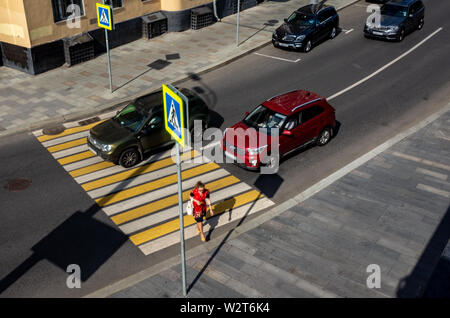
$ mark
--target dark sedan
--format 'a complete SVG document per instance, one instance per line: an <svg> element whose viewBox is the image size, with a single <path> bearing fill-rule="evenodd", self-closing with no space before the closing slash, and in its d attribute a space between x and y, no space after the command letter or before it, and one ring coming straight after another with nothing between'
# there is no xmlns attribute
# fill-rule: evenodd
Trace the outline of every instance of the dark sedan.
<svg viewBox="0 0 450 318"><path fill-rule="evenodd" d="M405 35L417 29L421 30L424 24L424 14L425 8L421 0L393 0L386 3L385 5L381 7L380 13L381 15L379 21L375 19L371 21L367 21L364 28L364 35L368 38L377 38L390 40L401 41L404 39Z"/></svg>
<svg viewBox="0 0 450 318"><path fill-rule="evenodd" d="M327 38L333 38L336 36L339 24L339 17L334 7L332 6L326 6L322 4L315 5L311 4L300 8L291 14L280 27L273 32L272 38L272 42L275 47L284 47L288 48L301 49L305 52L309 52L315 44Z"/></svg>
<svg viewBox="0 0 450 318"><path fill-rule="evenodd" d="M127 168L135 165L141 161L145 152L155 150L174 143L169 133L165 130L164 121L163 99L162 92L158 91L141 97L128 104L125 108L118 112L116 116L91 128L90 133L87 139L88 148L97 155L108 161L113 162ZM180 89L181 93L187 97L189 102L189 125L192 134L194 120L200 120L203 130L207 128L209 121L209 110L207 106L201 98L190 90L184 88Z"/></svg>

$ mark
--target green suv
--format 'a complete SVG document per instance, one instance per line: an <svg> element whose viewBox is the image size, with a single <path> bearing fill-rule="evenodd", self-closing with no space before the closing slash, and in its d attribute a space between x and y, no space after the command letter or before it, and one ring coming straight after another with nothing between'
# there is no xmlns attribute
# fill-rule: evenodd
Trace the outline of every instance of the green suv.
<svg viewBox="0 0 450 318"><path fill-rule="evenodd" d="M158 91L138 98L130 103L113 117L91 128L87 140L88 148L97 155L108 161L121 165L126 168L132 167L144 159L144 154L150 151L159 149L174 143L174 141L165 129L162 91ZM203 100L197 95L189 89L183 88L179 91L188 98L189 103L189 117L191 136L192 137L194 120L201 120L202 130L207 128L209 121L209 109Z"/></svg>

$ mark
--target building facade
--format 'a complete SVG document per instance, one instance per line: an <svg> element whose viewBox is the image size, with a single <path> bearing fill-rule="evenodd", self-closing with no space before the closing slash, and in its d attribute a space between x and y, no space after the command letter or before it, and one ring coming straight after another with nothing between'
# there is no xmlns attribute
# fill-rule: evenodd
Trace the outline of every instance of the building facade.
<svg viewBox="0 0 450 318"><path fill-rule="evenodd" d="M102 0L0 0L0 46L1 50L0 65L12 67L31 74L38 74L60 66L66 63L70 65L92 58L106 51L104 33L103 29L98 28L97 23L96 3ZM142 24L151 24L152 19L161 21L157 28L153 26L148 30L153 30L153 36L166 32L174 32L181 31L191 28L191 12L206 6L205 10L212 13L213 2L209 0L104 0L113 7L113 13L115 29L109 33L109 41L112 48L150 35L142 32L147 29ZM237 0L216 0L217 13L220 18L235 13L237 9ZM262 0L241 0L241 10L255 5Z"/></svg>

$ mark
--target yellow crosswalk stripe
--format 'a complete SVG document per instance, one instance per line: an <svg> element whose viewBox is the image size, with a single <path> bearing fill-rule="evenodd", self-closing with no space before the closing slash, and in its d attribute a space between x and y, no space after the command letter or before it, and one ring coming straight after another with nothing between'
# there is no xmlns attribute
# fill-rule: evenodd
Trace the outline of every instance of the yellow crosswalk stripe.
<svg viewBox="0 0 450 318"><path fill-rule="evenodd" d="M175 219L131 236L130 235L130 239L135 245L139 245L175 231L179 230L179 219ZM219 203L213 206L214 216L218 215L232 208L236 208L243 205L248 203L259 199L263 197L261 193L255 190L253 190L248 192L229 199ZM192 216L185 215L183 219L184 221L184 226L187 227L195 223L195 221ZM207 218L211 217L210 216L208 211Z"/></svg>
<svg viewBox="0 0 450 318"><path fill-rule="evenodd" d="M95 156L91 151L86 151L77 154L65 157L57 160L61 165L64 165L75 162L85 159Z"/></svg>
<svg viewBox="0 0 450 318"><path fill-rule="evenodd" d="M63 143L53 146L48 147L47 150L51 153L53 153L59 151L68 149L74 147L82 145L87 143L87 138L85 137L71 141Z"/></svg>
<svg viewBox="0 0 450 318"><path fill-rule="evenodd" d="M157 201L151 202L142 206L121 213L113 216L112 215L111 219L117 226L124 223L138 218L169 207L174 205L178 203L178 193L173 195ZM224 188L230 185L240 182L241 180L231 175L224 178L206 184L207 189L214 191L219 189ZM183 201L188 200L191 190L183 191L182 197Z"/></svg>
<svg viewBox="0 0 450 318"><path fill-rule="evenodd" d="M82 185L82 186L85 191L89 191L108 185L131 178L153 171L175 164L172 158L171 157L164 159L131 169L106 177L89 182ZM181 160L185 160L190 158L195 157L201 154L194 150L188 153L184 153L181 157Z"/></svg>
<svg viewBox="0 0 450 318"><path fill-rule="evenodd" d="M142 185L137 186L115 193L99 198L95 199L98 205L102 207L108 205L154 190L177 182L177 174L172 174L172 175L149 182ZM191 178L195 176L200 175L218 168L220 167L214 163L208 163L203 165L186 170L181 173L183 181L184 180Z"/></svg>
<svg viewBox="0 0 450 318"><path fill-rule="evenodd" d="M61 137L70 135L76 133L88 130L102 122L106 120L102 120L88 125L83 126L79 126L72 128L67 129L62 132L62 133L55 135L43 135L36 138L41 142L43 142L59 138Z"/></svg>
<svg viewBox="0 0 450 318"><path fill-rule="evenodd" d="M70 171L69 173L73 178L77 177L93 172L111 167L116 166L115 164L111 162L104 161L81 168Z"/></svg>

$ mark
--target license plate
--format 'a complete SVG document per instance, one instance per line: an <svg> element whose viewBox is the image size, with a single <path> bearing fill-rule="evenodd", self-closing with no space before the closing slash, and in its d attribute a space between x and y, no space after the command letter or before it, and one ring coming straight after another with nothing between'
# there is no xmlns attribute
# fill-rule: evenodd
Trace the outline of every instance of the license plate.
<svg viewBox="0 0 450 318"><path fill-rule="evenodd" d="M236 157L228 152L226 151L225 150L225 155L230 158L234 160L235 162L236 158Z"/></svg>
<svg viewBox="0 0 450 318"><path fill-rule="evenodd" d="M381 32L373 31L373 34L376 35L380 35L380 36L384 34Z"/></svg>
<svg viewBox="0 0 450 318"><path fill-rule="evenodd" d="M284 43L279 43L280 46L285 47L289 47L289 45Z"/></svg>

